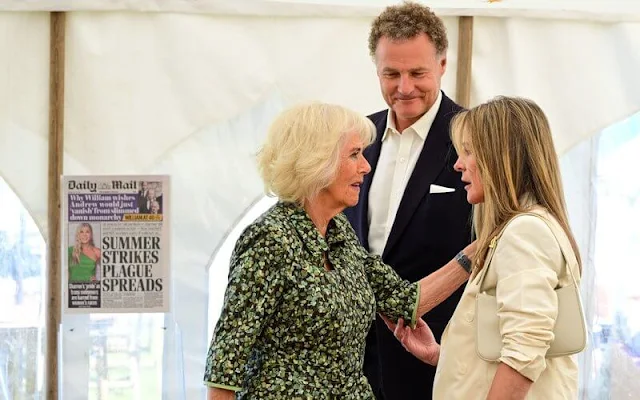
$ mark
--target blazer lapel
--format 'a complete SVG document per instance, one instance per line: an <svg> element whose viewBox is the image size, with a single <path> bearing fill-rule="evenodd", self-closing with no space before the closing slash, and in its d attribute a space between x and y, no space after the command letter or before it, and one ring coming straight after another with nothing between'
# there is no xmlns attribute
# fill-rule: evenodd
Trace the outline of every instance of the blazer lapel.
<svg viewBox="0 0 640 400"><path fill-rule="evenodd" d="M455 104L443 94L442 103L428 134L422 150L404 192L390 233L382 255L383 260L397 242L423 198L428 195L430 186L446 164L447 157L451 147L449 132L450 121L453 114L452 106Z"/></svg>
<svg viewBox="0 0 640 400"><path fill-rule="evenodd" d="M374 142L364 151L364 155L371 167L370 173L365 175L361 188L359 200L363 206L357 208L360 213L360 217L362 232L362 244L369 252L369 245L368 241L369 231L368 210L369 204L369 193L373 177L375 173L381 150L382 142L382 137L386 128L386 119L387 113L386 111L369 116L375 125L377 134Z"/></svg>

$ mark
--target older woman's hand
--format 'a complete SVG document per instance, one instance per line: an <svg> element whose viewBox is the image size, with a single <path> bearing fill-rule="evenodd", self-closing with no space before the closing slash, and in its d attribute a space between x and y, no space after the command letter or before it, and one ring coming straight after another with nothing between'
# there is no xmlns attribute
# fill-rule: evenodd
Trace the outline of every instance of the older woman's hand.
<svg viewBox="0 0 640 400"><path fill-rule="evenodd" d="M416 328L414 329L404 325L404 319L399 319L397 325L381 314L382 318L389 329L393 332L395 337L399 340L405 349L422 361L433 366L437 365L440 353L440 346L436 341L434 336L431 330L424 320L418 317Z"/></svg>

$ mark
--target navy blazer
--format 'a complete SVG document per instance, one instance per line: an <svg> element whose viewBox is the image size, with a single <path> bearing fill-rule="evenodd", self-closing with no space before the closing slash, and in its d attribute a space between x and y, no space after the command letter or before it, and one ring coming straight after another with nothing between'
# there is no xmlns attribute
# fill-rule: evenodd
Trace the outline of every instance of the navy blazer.
<svg viewBox="0 0 640 400"><path fill-rule="evenodd" d="M414 282L442 267L471 241L471 207L466 200L466 192L459 173L452 169L457 157L450 138L450 124L452 117L463 108L443 94L441 104L403 195L388 239L382 255L383 261L393 267L402 278ZM378 399L392 400L431 399L435 368L423 363L402 348L378 316L367 337L364 370ZM369 250L368 236L369 232L368 215L369 191L380 153L387 117L387 109L369 116L377 128L376 141L363 152L371 167L371 172L364 177L358 205L344 211L364 247ZM425 315L424 319L430 326L438 342L463 292L462 287L449 298ZM430 193L431 183L454 189L452 193Z"/></svg>

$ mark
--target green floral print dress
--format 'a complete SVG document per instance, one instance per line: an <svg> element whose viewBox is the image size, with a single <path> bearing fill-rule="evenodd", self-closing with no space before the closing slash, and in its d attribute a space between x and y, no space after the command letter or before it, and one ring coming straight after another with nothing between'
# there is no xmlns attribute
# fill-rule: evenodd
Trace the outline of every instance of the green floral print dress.
<svg viewBox="0 0 640 400"><path fill-rule="evenodd" d="M207 357L204 379L205 385L236 391L236 399L375 399L362 370L366 335L377 311L394 320L401 317L413 324L416 319L419 286L403 280L377 256L370 255L360 244L346 217L342 213L331 220L324 240L303 208L290 203L279 202L248 227L237 241L231 260L228 283L220 318L216 326ZM324 266L325 256L331 267L329 271Z"/></svg>

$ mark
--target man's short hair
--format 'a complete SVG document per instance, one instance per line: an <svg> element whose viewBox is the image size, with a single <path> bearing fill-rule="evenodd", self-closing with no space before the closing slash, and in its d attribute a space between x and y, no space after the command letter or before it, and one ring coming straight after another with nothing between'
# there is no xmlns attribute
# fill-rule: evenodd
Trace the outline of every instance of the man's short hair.
<svg viewBox="0 0 640 400"><path fill-rule="evenodd" d="M282 112L271 125L265 142L258 155L258 166L267 194L276 196L282 201L301 204L305 201L312 198L333 182L341 162L340 153L348 132L356 131L360 135L365 147L372 143L376 134L375 126L368 118L354 111L338 105L322 103L312 103L295 106Z"/></svg>
<svg viewBox="0 0 640 400"><path fill-rule="evenodd" d="M392 40L407 40L415 37L423 33L427 35L433 43L436 49L438 55L444 55L448 47L448 42L445 26L443 22L429 7L413 2L405 2L402 4L388 7L373 21L369 36L369 49L371 57L375 57L376 48L381 37L385 36Z"/></svg>

